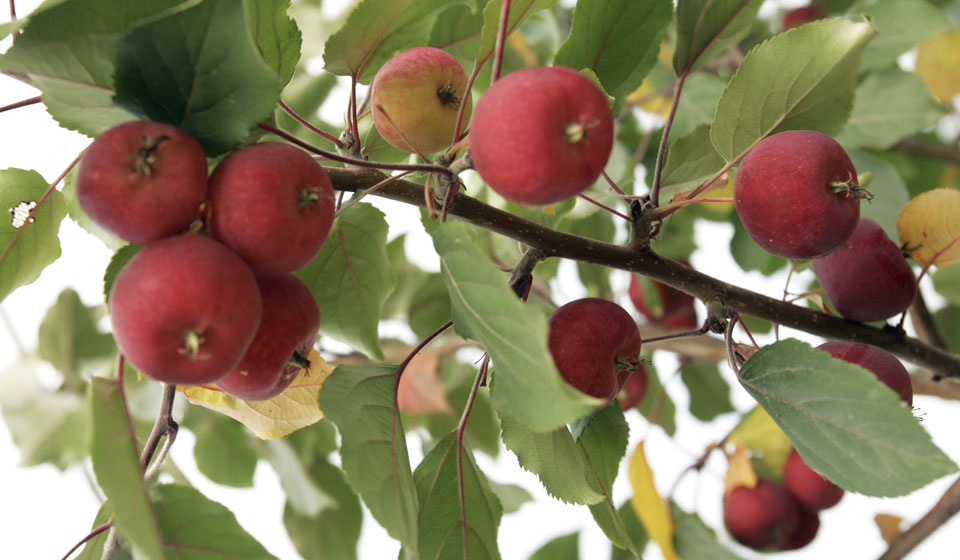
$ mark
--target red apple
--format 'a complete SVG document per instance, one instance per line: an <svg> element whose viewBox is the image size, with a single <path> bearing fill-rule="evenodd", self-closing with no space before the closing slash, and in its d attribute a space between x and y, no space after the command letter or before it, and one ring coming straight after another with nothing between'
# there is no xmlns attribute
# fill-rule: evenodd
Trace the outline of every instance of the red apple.
<svg viewBox="0 0 960 560"><path fill-rule="evenodd" d="M799 511L799 519L797 527L784 543L776 547L777 550L782 551L796 550L804 547L811 543L817 535L820 525L819 516L817 512L809 511L800 506Z"/></svg>
<svg viewBox="0 0 960 560"><path fill-rule="evenodd" d="M844 490L807 466L795 448L788 456L783 469L783 484L794 498L803 508L815 512L832 507L838 503L844 494Z"/></svg>
<svg viewBox="0 0 960 560"><path fill-rule="evenodd" d="M549 319L548 345L555 363L562 377L570 384L586 394L609 401L616 397L627 378L641 370L639 354L641 345L641 339L636 323L627 311L615 303L599 298L584 298L567 303L556 310Z"/></svg>
<svg viewBox="0 0 960 560"><path fill-rule="evenodd" d="M912 407L913 401L913 391L910 375L899 360L887 351L875 346L853 342L827 342L817 347L829 353L832 357L856 364L874 373L879 380L895 391L906 404Z"/></svg>
<svg viewBox="0 0 960 560"><path fill-rule="evenodd" d="M626 411L634 408L642 401L646 393L648 385L648 373L643 366L639 366L623 383L622 387L617 395L618 401L622 409Z"/></svg>
<svg viewBox="0 0 960 560"><path fill-rule="evenodd" d="M781 20L781 28L786 29L804 24L805 23L825 18L827 15L826 9L819 4L808 4L810 5L794 8L787 11L783 16Z"/></svg>
<svg viewBox="0 0 960 560"><path fill-rule="evenodd" d="M371 86L372 111L375 128L389 144L404 151L428 154L437 152L452 145L460 106L464 105L462 130L466 130L472 110L471 94L465 91L469 78L457 59L445 51L434 47L415 47L395 56L382 66L376 75Z"/></svg>
<svg viewBox="0 0 960 560"><path fill-rule="evenodd" d="M320 319L320 312L310 290L297 278L288 274L277 276L259 276L257 282L263 306L262 318L256 335L243 358L233 371L217 382L217 386L226 393L244 400L266 400L282 393L298 375L301 368L309 366L308 357L318 334Z"/></svg>
<svg viewBox="0 0 960 560"><path fill-rule="evenodd" d="M690 295L653 280L633 274L629 285L628 294L634 306L650 323L677 330L693 330L699 327L694 303L696 299Z"/></svg>
<svg viewBox="0 0 960 560"><path fill-rule="evenodd" d="M860 200L864 195L858 185L856 171L848 155L836 141L820 132L805 130L789 130L765 138L748 151L737 171L734 189L735 207L743 226L753 240L771 254L790 259L813 259L834 251L850 238L857 226Z"/></svg>
<svg viewBox="0 0 960 560"><path fill-rule="evenodd" d="M609 157L613 143L613 119L605 93L587 77L571 69L563 67L539 67L515 71L495 82L479 100L470 131L471 152L475 170L492 189L508 200L522 204L547 204L561 201L581 193L597 180Z"/></svg>
<svg viewBox="0 0 960 560"><path fill-rule="evenodd" d="M193 137L177 127L156 122L132 121L114 127L100 134L84 152L77 172L75 184L78 201L85 213L96 223L108 231L131 243L142 244L185 231L196 218L207 191L207 161L202 147Z"/></svg>
<svg viewBox="0 0 960 560"><path fill-rule="evenodd" d="M334 217L335 199L330 179L321 166L307 153L291 145L277 142L267 142L244 147L232 153L218 164L210 178L211 224L213 236L239 254L257 273L268 274L290 273L302 267L316 255L329 234Z"/></svg>
<svg viewBox="0 0 960 560"><path fill-rule="evenodd" d="M121 352L139 371L159 381L185 385L200 385L214 382L229 373L240 361L254 337L261 319L261 301L255 277L244 261L221 244L209 238L193 234L184 234L149 243L126 264L116 277L110 293L109 305L115 340Z"/></svg>
<svg viewBox="0 0 960 560"><path fill-rule="evenodd" d="M724 523L731 535L740 543L756 550L770 549L785 545L794 534L798 526L800 518L800 510L796 502L785 488L778 483L768 479L759 478L755 487L738 486L729 492L724 501Z"/></svg>
<svg viewBox="0 0 960 560"><path fill-rule="evenodd" d="M887 319L903 312L910 306L916 295L916 279L911 268L899 248L873 219L861 219L852 237L834 252L813 261L813 270L826 295L840 315L854 321L878 321Z"/></svg>

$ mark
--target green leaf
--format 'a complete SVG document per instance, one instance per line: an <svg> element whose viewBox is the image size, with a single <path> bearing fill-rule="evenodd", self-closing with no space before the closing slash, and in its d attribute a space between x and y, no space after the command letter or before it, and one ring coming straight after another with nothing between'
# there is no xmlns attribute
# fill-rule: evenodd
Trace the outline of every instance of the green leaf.
<svg viewBox="0 0 960 560"><path fill-rule="evenodd" d="M938 328L945 338L949 350L955 353L960 353L960 307L954 306L949 306L934 312L934 321Z"/></svg>
<svg viewBox="0 0 960 560"><path fill-rule="evenodd" d="M675 506L672 511L675 523L674 543L678 554L685 560L741 560L741 557L734 554L718 542L715 532L704 524L700 518L695 514L688 513Z"/></svg>
<svg viewBox="0 0 960 560"><path fill-rule="evenodd" d="M613 485L616 478L621 460L625 456L629 433L623 412L618 403L614 402L598 412L578 440L578 445L592 483L596 486L604 497L601 502L590 505L590 510L596 522L613 544L621 548L630 549L634 546L633 539L627 531L613 501Z"/></svg>
<svg viewBox="0 0 960 560"><path fill-rule="evenodd" d="M710 140L710 124L701 124L686 135L678 139L669 146L663 170L663 185L671 185L698 182L709 178L725 166L725 162Z"/></svg>
<svg viewBox="0 0 960 560"><path fill-rule="evenodd" d="M727 83L726 80L714 74L703 72L699 72L692 75L686 80L678 105L676 114L670 132L672 138L680 138L688 134L701 125L711 123L715 115L717 104ZM719 166L712 170L710 174L723 166L722 158L716 157L721 162ZM715 152L711 144L708 153Z"/></svg>
<svg viewBox="0 0 960 560"><path fill-rule="evenodd" d="M567 66L577 70L588 68L595 73L605 92L615 98L614 109L615 114L628 95L638 87L657 60L661 39L672 16L672 3L668 0L653 0L642 2L634 0L582 0L574 8L572 26L569 37L556 53L554 64Z"/></svg>
<svg viewBox="0 0 960 560"><path fill-rule="evenodd" d="M410 327L418 338L422 339L427 337L441 326L450 320L452 311L450 300L446 286L440 274L432 273L425 276L417 285L417 289L411 300L408 315Z"/></svg>
<svg viewBox="0 0 960 560"><path fill-rule="evenodd" d="M671 398L663 388L661 381L649 357L645 361L644 367L648 374L648 384L645 396L637 406L637 410L652 423L661 426L669 436L673 436L676 432L676 406Z"/></svg>
<svg viewBox="0 0 960 560"><path fill-rule="evenodd" d="M297 455L292 445L284 439L275 439L263 441L264 456L270 463L277 475L281 486L288 499L287 504L300 514L314 516L335 505L335 499L326 493L314 482Z"/></svg>
<svg viewBox="0 0 960 560"><path fill-rule="evenodd" d="M626 530L632 541L633 545L633 549L641 553L646 547L650 538L645 528L637 515L636 511L629 499L618 508L618 513ZM616 547L612 547L611 554L611 560L632 560L636 557L628 550Z"/></svg>
<svg viewBox="0 0 960 560"><path fill-rule="evenodd" d="M857 87L853 109L845 129L836 139L841 143L867 148L888 149L898 141L921 131L937 123L944 114L944 108L933 100L923 82L915 73L894 69L868 74Z"/></svg>
<svg viewBox="0 0 960 560"><path fill-rule="evenodd" d="M794 129L816 130L828 134L840 132L850 112L860 55L866 45L876 33L869 23L855 23L838 19L824 19L788 30L760 44L747 54L719 100L716 116L710 130L711 141L727 162L736 161L750 148L765 137L778 131Z"/></svg>
<svg viewBox="0 0 960 560"><path fill-rule="evenodd" d="M245 0L246 15L250 31L261 55L266 62L274 71L282 84L286 84L291 80L299 60L302 41L301 33L295 21L286 14L291 0Z"/></svg>
<svg viewBox="0 0 960 560"><path fill-rule="evenodd" d="M869 185L868 190L875 196L868 201L862 201L860 205L860 217L872 219L880 225L891 239L898 239L896 224L899 215L910 199L910 194L902 178L896 168L890 163L881 157L869 152L848 148L847 152L858 173L867 172L873 173L873 178Z"/></svg>
<svg viewBox="0 0 960 560"><path fill-rule="evenodd" d="M414 474L419 501L418 536L422 557L437 559L499 559L500 555L497 547L497 533L502 513L499 501L491 489L484 474L477 466L469 449L459 446L455 432L445 437L424 457Z"/></svg>
<svg viewBox="0 0 960 560"><path fill-rule="evenodd" d="M17 287L29 284L36 280L45 267L59 258L61 251L58 234L60 225L66 213L62 194L54 190L35 212L32 222L23 223L21 227L16 227L26 216L22 216L14 225L15 218L37 204L49 185L38 172L10 168L0 171L0 208L7 209L6 218L0 221L0 302Z"/></svg>
<svg viewBox="0 0 960 560"><path fill-rule="evenodd" d="M7 427L20 455L20 466L29 466L50 463L62 470L86 457L87 450L89 409L79 395L64 391L51 392L40 385L37 376L37 368L40 364L40 359L33 355L26 355L0 372L0 409Z"/></svg>
<svg viewBox="0 0 960 560"><path fill-rule="evenodd" d="M862 72L894 65L898 56L914 47L924 39L939 32L949 29L952 25L943 12L925 0L876 0L872 2L864 2L858 5L857 13L865 15L878 32L878 37L864 50L861 68ZM896 102L896 98L891 96L888 100Z"/></svg>
<svg viewBox="0 0 960 560"><path fill-rule="evenodd" d="M718 365L712 362L694 361L683 365L680 372L682 381L686 385L690 395L690 412L697 418L703 421L709 421L724 413L734 412L735 410L730 400L730 390L729 386L720 373Z"/></svg>
<svg viewBox="0 0 960 560"><path fill-rule="evenodd" d="M689 72L701 66L746 34L755 19L763 0L678 0L677 5L677 44L673 60L673 67L678 76L685 72Z"/></svg>
<svg viewBox="0 0 960 560"><path fill-rule="evenodd" d="M360 536L363 517L360 501L347 482L342 470L320 459L313 464L310 470L312 480L326 493L330 495L336 500L336 504L311 517L297 512L288 502L284 510L283 519L287 531L297 550L305 560L323 560L327 559L352 560L357 559L357 546Z"/></svg>
<svg viewBox="0 0 960 560"><path fill-rule="evenodd" d="M744 387L767 411L784 431L809 466L844 489L872 496L898 496L907 494L940 477L956 472L958 468L951 459L932 443L931 438L901 400L871 373L859 366L837 359L800 341L789 339L761 348L744 364L739 377Z"/></svg>
<svg viewBox="0 0 960 560"><path fill-rule="evenodd" d="M94 471L98 483L104 494L113 504L115 524L120 534L127 539L145 558L163 560L164 556L158 516L148 495L139 461L139 452L133 426L122 393L122 388L116 380L94 377L90 385L89 402L92 423L90 452Z"/></svg>
<svg viewBox="0 0 960 560"><path fill-rule="evenodd" d="M389 59L398 53L414 47L426 45L437 17L444 9L467 1L465 0L361 0L351 11L345 23L326 40L323 57L326 71L338 75L355 77L360 83L370 83L378 69Z"/></svg>
<svg viewBox="0 0 960 560"><path fill-rule="evenodd" d="M408 457L402 422L395 404L396 366L339 366L325 381L319 393L319 405L327 417L335 423L341 435L341 451L342 467L350 484L360 495L376 520L411 553L416 554L417 544L417 495Z"/></svg>
<svg viewBox="0 0 960 560"><path fill-rule="evenodd" d="M266 560L275 558L240 526L232 512L222 505L207 498L194 488L171 484L165 484L153 488L152 493L163 538L163 544L166 557L181 560L208 560L212 558L255 560Z"/></svg>
<svg viewBox="0 0 960 560"><path fill-rule="evenodd" d="M450 294L455 329L460 336L480 342L492 359L495 369L496 384L511 415L536 431L551 431L591 411L600 401L577 390L564 381L557 371L547 347L547 319L535 308L523 304L508 286L506 275L498 269L470 238L469 226L461 222L444 223L432 233L434 244L441 259L441 272Z"/></svg>
<svg viewBox="0 0 960 560"><path fill-rule="evenodd" d="M503 0L489 0L483 10L483 27L481 33L481 39L480 48L476 56L476 68L479 69L494 53L503 4ZM506 36L508 36L533 14L552 7L556 4L558 0L518 0L510 2L510 12L507 19Z"/></svg>
<svg viewBox="0 0 960 560"><path fill-rule="evenodd" d="M265 62L249 32L243 3L232 0L206 0L197 6L177 14L133 29L117 41L116 103L152 120L177 125L197 139L209 155L217 155L237 147L246 139L253 128L271 114L279 99L282 84L275 73Z"/></svg>
<svg viewBox="0 0 960 560"><path fill-rule="evenodd" d="M296 274L310 289L316 299L321 315L321 332L351 345L376 360L383 360L383 353L379 343L378 327L384 303L396 285L396 277L386 253L387 223L382 212L369 204L359 203L342 214L336 221L329 237L316 257Z"/></svg>
<svg viewBox="0 0 960 560"><path fill-rule="evenodd" d="M732 213L731 220L734 227L734 232L730 246L731 253L739 267L747 272L757 270L767 277L787 266L789 262L785 259L771 254L762 248L749 236L736 213Z"/></svg>
<svg viewBox="0 0 960 560"><path fill-rule="evenodd" d="M82 208L76 195L75 180L79 166L75 166L64 179L62 191L67 210L67 215L83 229L98 238L109 248L113 250L117 250L127 244L126 241L109 232L91 219Z"/></svg>
<svg viewBox="0 0 960 560"><path fill-rule="evenodd" d="M487 480L491 489L497 496L502 508L504 514L515 513L525 503L533 501L533 497L525 488L514 484L498 483L492 480Z"/></svg>
<svg viewBox="0 0 960 560"><path fill-rule="evenodd" d="M500 414L504 445L510 450L515 453L522 468L537 475L547 492L553 497L566 503L585 504L596 503L604 498L588 482L587 468L580 455L576 443L565 425L549 433L534 432L501 409Z"/></svg>
<svg viewBox="0 0 960 560"><path fill-rule="evenodd" d="M66 0L31 15L30 23L18 40L0 59L0 70L29 74L33 82L43 93L44 103L52 116L64 127L94 136L113 126L136 118L130 112L114 104L114 71L116 55L115 39L140 23L156 20L198 4L200 0L159 0L148 2L117 2L113 0Z"/></svg>
<svg viewBox="0 0 960 560"><path fill-rule="evenodd" d="M427 274L424 270L410 262L407 258L405 251L406 234L401 234L387 243L386 252L392 268L397 279L397 287L391 293L385 303L383 312L384 318L391 318L399 316L406 316L413 310L411 304L412 299L417 296L420 286Z"/></svg>
<svg viewBox="0 0 960 560"><path fill-rule="evenodd" d="M936 290L941 295L950 303L954 305L960 305L960 263L956 263L937 270L932 274L932 279Z"/></svg>
<svg viewBox="0 0 960 560"><path fill-rule="evenodd" d="M196 438L194 449L194 456L198 470L215 483L239 488L252 486L254 474L258 460L257 452L248 444L246 430L242 424L230 418L218 413L209 412L199 407L190 407L190 414L197 414L202 417L198 421L189 425Z"/></svg>
<svg viewBox="0 0 960 560"><path fill-rule="evenodd" d="M103 291L104 297L104 301L109 304L109 296L114 281L121 270L144 246L142 245L127 244L116 251L111 258L105 270L103 281L104 287Z"/></svg>
<svg viewBox="0 0 960 560"><path fill-rule="evenodd" d="M112 357L115 349L112 336L108 333L101 332L97 325L97 318L90 307L85 306L80 299L78 293L70 287L60 293L56 302L48 311L38 330L38 353L66 377L78 382L77 377L83 365L92 361L98 361Z"/></svg>
<svg viewBox="0 0 960 560"><path fill-rule="evenodd" d="M442 12L439 16L434 26L428 45L446 50L462 61L471 61L475 59L480 46L480 36L483 25L483 12L475 5L457 4ZM482 6L486 3L482 1L477 3Z"/></svg>
<svg viewBox="0 0 960 560"><path fill-rule="evenodd" d="M575 532L559 536L547 542L533 553L528 560L579 560L579 532Z"/></svg>

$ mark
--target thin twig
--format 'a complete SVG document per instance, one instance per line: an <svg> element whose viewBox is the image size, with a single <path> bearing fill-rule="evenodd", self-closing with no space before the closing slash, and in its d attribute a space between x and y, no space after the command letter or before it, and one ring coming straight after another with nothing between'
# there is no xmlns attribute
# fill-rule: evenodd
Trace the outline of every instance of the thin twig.
<svg viewBox="0 0 960 560"><path fill-rule="evenodd" d="M343 143L336 137L322 130L310 123L303 117L297 113L282 100L278 102L281 109L282 109L295 120L312 132L326 139L334 144L339 149L344 147Z"/></svg>
<svg viewBox="0 0 960 560"><path fill-rule="evenodd" d="M82 539L71 548L62 558L62 560L67 560L73 553L90 540L107 530L111 529L113 525L113 521L109 521L97 527L92 530Z"/></svg>
<svg viewBox="0 0 960 560"><path fill-rule="evenodd" d="M0 107L0 113L6 112L6 111L35 104L42 102L42 96L37 96L29 98L4 106Z"/></svg>
<svg viewBox="0 0 960 560"><path fill-rule="evenodd" d="M497 34L492 72L491 82L498 80L500 76L503 54L510 9L511 0L503 0Z"/></svg>
<svg viewBox="0 0 960 560"><path fill-rule="evenodd" d="M684 71L679 77L674 90L674 94L669 115L667 117L661 137L655 166L650 198L654 207L659 206L659 196L661 185L662 168L664 163L666 148L670 130L675 117L684 83L688 75L688 71Z"/></svg>
<svg viewBox="0 0 960 560"><path fill-rule="evenodd" d="M960 479L957 479L948 489L934 507L915 524L907 530L897 536L891 541L887 550L878 560L898 560L904 557L919 544L929 536L960 510Z"/></svg>
<svg viewBox="0 0 960 560"><path fill-rule="evenodd" d="M176 385L164 383L160 407L154 426L145 443L140 459L140 466L142 471L146 471L155 453L161 439L165 436L169 436L169 444L175 439L178 429L178 424L172 419L172 410L176 395ZM157 462L161 462L162 456Z"/></svg>

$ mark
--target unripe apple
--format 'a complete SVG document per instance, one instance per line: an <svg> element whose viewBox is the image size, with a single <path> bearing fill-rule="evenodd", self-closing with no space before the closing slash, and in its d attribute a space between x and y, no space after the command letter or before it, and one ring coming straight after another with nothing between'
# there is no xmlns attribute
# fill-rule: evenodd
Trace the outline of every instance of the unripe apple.
<svg viewBox="0 0 960 560"><path fill-rule="evenodd" d="M858 224L860 199L866 195L858 185L856 171L849 157L839 143L823 133L807 130L790 130L775 134L761 141L748 151L737 171L734 189L735 207L743 226L753 240L771 254L790 259L811 259L825 255L835 250L851 237Z"/></svg>
<svg viewBox="0 0 960 560"><path fill-rule="evenodd" d="M798 527L800 516L799 507L788 491L781 484L768 479L760 478L754 487L738 486L729 492L724 500L724 523L731 535L740 543L756 550L764 550L778 547L787 543Z"/></svg>
<svg viewBox="0 0 960 560"><path fill-rule="evenodd" d="M261 319L261 299L253 273L244 261L217 241L195 234L184 234L149 243L132 258L117 275L110 292L109 305L115 340L122 354L141 372L159 381L185 385L201 385L214 382L229 373L240 361L254 337Z"/></svg>
<svg viewBox="0 0 960 560"><path fill-rule="evenodd" d="M694 304L695 297L670 287L660 282L652 280L633 274L628 289L628 294L634 306L650 323L667 328L679 330L692 330L698 327L697 315Z"/></svg>
<svg viewBox="0 0 960 560"><path fill-rule="evenodd" d="M462 130L466 130L472 111L471 92L465 91L469 78L457 59L442 49L431 47L415 47L395 56L382 66L375 76L371 88L372 111L375 128L390 145L407 152L434 153L449 147L453 143L459 109L464 105Z"/></svg>
<svg viewBox="0 0 960 560"><path fill-rule="evenodd" d="M843 317L855 321L878 321L887 319L903 312L910 306L916 295L916 279L910 266L898 247L875 221L866 218L861 220L852 237L834 252L813 261L813 269L816 277L833 306Z"/></svg>
<svg viewBox="0 0 960 560"><path fill-rule="evenodd" d="M910 375L899 360L887 351L875 346L853 342L827 342L817 347L825 351L835 358L859 365L875 374L878 379L896 392L907 405L912 407L913 401L913 390Z"/></svg>
<svg viewBox="0 0 960 560"><path fill-rule="evenodd" d="M316 255L327 238L334 218L335 198L329 177L320 165L304 151L291 145L277 142L265 142L244 147L230 154L217 165L210 179L211 226L214 237L240 255L257 273L268 274L290 273L304 266Z"/></svg>
<svg viewBox="0 0 960 560"><path fill-rule="evenodd" d="M788 456L783 468L783 484L794 498L803 508L815 512L832 507L838 503L844 494L844 490L807 466L795 448Z"/></svg>
<svg viewBox="0 0 960 560"><path fill-rule="evenodd" d="M196 218L207 193L207 161L202 147L193 137L177 127L155 122L133 121L118 125L100 134L84 152L77 172L75 186L78 201L85 213L96 223L111 233L131 243L142 244L185 231Z"/></svg>
<svg viewBox="0 0 960 560"><path fill-rule="evenodd" d="M574 387L587 394L609 401L616 397L627 378L641 370L639 354L641 345L641 338L636 323L627 311L615 303L599 298L584 298L567 303L556 310L549 319L548 345L555 363L562 377Z"/></svg>
<svg viewBox="0 0 960 560"><path fill-rule="evenodd" d="M478 102L470 132L470 148L475 170L491 188L509 201L533 205L555 203L576 195L587 189L600 175L609 157L613 143L613 119L605 93L587 77L571 69L563 67L539 67L515 71L494 82Z"/></svg>
<svg viewBox="0 0 960 560"><path fill-rule="evenodd" d="M781 20L781 28L786 29L804 24L808 22L824 18L827 16L826 8L819 4L813 3L806 6L794 8L785 12Z"/></svg>
<svg viewBox="0 0 960 560"><path fill-rule="evenodd" d="M266 400L282 393L296 377L302 368L309 366L308 357L318 334L320 322L320 312L310 290L295 276L287 274L275 276L258 276L257 281L263 307L262 319L254 339L240 362L234 370L216 383L218 388L231 395L244 400Z"/></svg>

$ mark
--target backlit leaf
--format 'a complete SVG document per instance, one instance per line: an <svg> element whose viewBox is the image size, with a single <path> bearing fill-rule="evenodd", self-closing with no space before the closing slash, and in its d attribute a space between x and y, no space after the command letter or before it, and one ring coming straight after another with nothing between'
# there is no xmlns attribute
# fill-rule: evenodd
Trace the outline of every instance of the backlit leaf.
<svg viewBox="0 0 960 560"><path fill-rule="evenodd" d="M55 304L47 312L38 332L38 353L72 382L78 382L77 376L85 364L108 359L113 356L115 348L112 336L108 333L101 332L96 323L98 318L92 308L85 306L75 290L68 288L60 293Z"/></svg>
<svg viewBox="0 0 960 560"><path fill-rule="evenodd" d="M342 467L350 484L360 495L375 519L415 557L417 549L417 493L407 451L402 422L394 401L397 370L396 366L339 366L325 383L318 399L328 418L336 424L341 436L341 450Z"/></svg>
<svg viewBox="0 0 960 560"><path fill-rule="evenodd" d="M674 546L673 540L674 534L674 526L667 503L660 495L655 485L653 473L646 458L644 448L644 442L640 441L634 450L629 462L628 473L629 480L634 493L631 502L633 508L652 540L657 543L664 557L668 560L681 560Z"/></svg>
<svg viewBox="0 0 960 560"><path fill-rule="evenodd" d="M133 29L117 41L116 103L152 120L177 125L197 139L209 155L216 155L238 147L256 125L271 114L278 101L282 84L274 71L264 60L248 28L243 3L232 0L206 0L193 8Z"/></svg>
<svg viewBox="0 0 960 560"><path fill-rule="evenodd" d="M745 415L728 437L728 441L746 449L750 450L753 462L753 467L765 476L772 475L777 476L781 473L787 456L792 448L792 444L785 433L764 408L758 405Z"/></svg>
<svg viewBox="0 0 960 560"><path fill-rule="evenodd" d="M196 438L194 449L194 457L199 471L212 481L223 485L237 487L249 487L253 485L254 474L258 459L256 451L247 443L245 429L242 424L222 415L204 412L198 422L190 423L190 428ZM192 408L190 413L204 410L200 408Z"/></svg>
<svg viewBox="0 0 960 560"><path fill-rule="evenodd" d="M701 124L685 135L673 142L668 149L663 171L663 185L671 185L698 182L709 178L725 166L725 162L710 140L710 124Z"/></svg>
<svg viewBox="0 0 960 560"><path fill-rule="evenodd" d="M711 140L719 153L728 162L736 161L750 148L765 137L782 130L799 129L815 130L828 134L839 132L850 113L861 52L876 33L868 22L856 23L838 19L825 19L787 30L757 46L747 54L720 99L710 133Z"/></svg>
<svg viewBox="0 0 960 560"><path fill-rule="evenodd" d="M480 249L470 238L470 226L458 221L448 221L432 232L434 244L441 258L441 273L447 285L452 304L454 327L460 336L480 342L492 359L496 386L510 414L536 431L551 431L593 410L601 401L579 391L564 381L557 371L547 347L547 320L539 310L520 301L506 283L508 278Z"/></svg>
<svg viewBox="0 0 960 560"><path fill-rule="evenodd" d="M924 193L911 200L902 210L897 223L898 236L901 244L912 259L924 265L933 264L941 267L960 260L960 189L939 188Z"/></svg>
<svg viewBox="0 0 960 560"><path fill-rule="evenodd" d="M480 48L476 56L476 66L478 67L485 63L494 52L503 3L503 0L489 0L483 8L483 15L484 23L481 32L481 39ZM507 20L506 35L510 35L527 19L532 15L538 12L553 7L558 0L518 0L510 2L510 12Z"/></svg>
<svg viewBox="0 0 960 560"><path fill-rule="evenodd" d="M89 396L92 426L90 454L97 481L107 499L111 501L115 515L114 521L120 534L131 542L144 558L160 560L165 559L158 516L148 495L139 461L140 452L120 385L117 380L94 377L91 382Z"/></svg>
<svg viewBox="0 0 960 560"><path fill-rule="evenodd" d="M764 347L747 360L740 372L740 382L783 429L808 466L845 489L871 496L896 496L908 494L936 479L957 471L955 463L933 444L929 435L898 396L868 371L857 365L833 358L828 354L797 340L786 339Z"/></svg>
<svg viewBox="0 0 960 560"><path fill-rule="evenodd" d="M677 75L694 70L704 64L743 36L754 22L762 0L678 0L677 5L677 45L673 60L673 66Z"/></svg>
<svg viewBox="0 0 960 560"><path fill-rule="evenodd" d="M933 96L945 102L949 100L960 91L960 28L940 33L931 37L923 42L918 46L915 71L921 78Z"/></svg>
<svg viewBox="0 0 960 560"><path fill-rule="evenodd" d="M722 376L716 363L700 361L693 361L683 365L680 372L682 381L687 387L690 397L690 412L697 418L703 421L709 421L721 414L733 412L734 408L730 400L730 390L729 386Z"/></svg>
<svg viewBox="0 0 960 560"><path fill-rule="evenodd" d="M383 355L379 342L378 327L384 303L396 285L396 278L386 253L387 223L382 212L369 204L359 203L342 214L335 222L329 237L316 257L296 274L310 289L316 300L321 313L320 332L347 343L374 359L383 360Z"/></svg>
<svg viewBox="0 0 960 560"><path fill-rule="evenodd" d="M218 390L195 386L178 387L188 400L193 403L227 415L245 425L261 439L273 439L281 437L318 421L323 417L324 413L317 405L317 394L332 370L315 349L309 355L310 369L302 369L290 386L279 395L270 399L261 401L244 401Z"/></svg>
<svg viewBox="0 0 960 560"><path fill-rule="evenodd" d="M914 47L928 36L950 28L950 22L943 12L927 0L876 0L857 4L856 13L865 15L878 32L877 38L864 50L861 71L873 70L887 66L895 66L897 57Z"/></svg>
<svg viewBox="0 0 960 560"><path fill-rule="evenodd" d="M615 112L629 94L639 86L657 59L662 36L672 16L672 3L668 0L652 0L641 2L634 0L581 0L574 8L572 26L568 38L556 53L554 64L565 66L578 70L589 68L594 72L606 93L618 100L614 105Z"/></svg>
<svg viewBox="0 0 960 560"><path fill-rule="evenodd" d="M0 302L17 287L31 283L39 277L41 271L60 256L61 250L58 235L60 224L67 213L61 192L53 191L47 200L34 211L33 221L26 221L26 213L35 206L48 187L47 183L38 172L10 168L0 171L0 209L3 213L0 222Z"/></svg>
<svg viewBox="0 0 960 560"><path fill-rule="evenodd" d="M424 458L414 473L419 503L418 536L421 554L425 558L458 560L462 558L495 560L501 558L497 546L497 534L502 512L498 498L491 490L484 473L478 468L469 449L458 446L455 431L442 439Z"/></svg>

